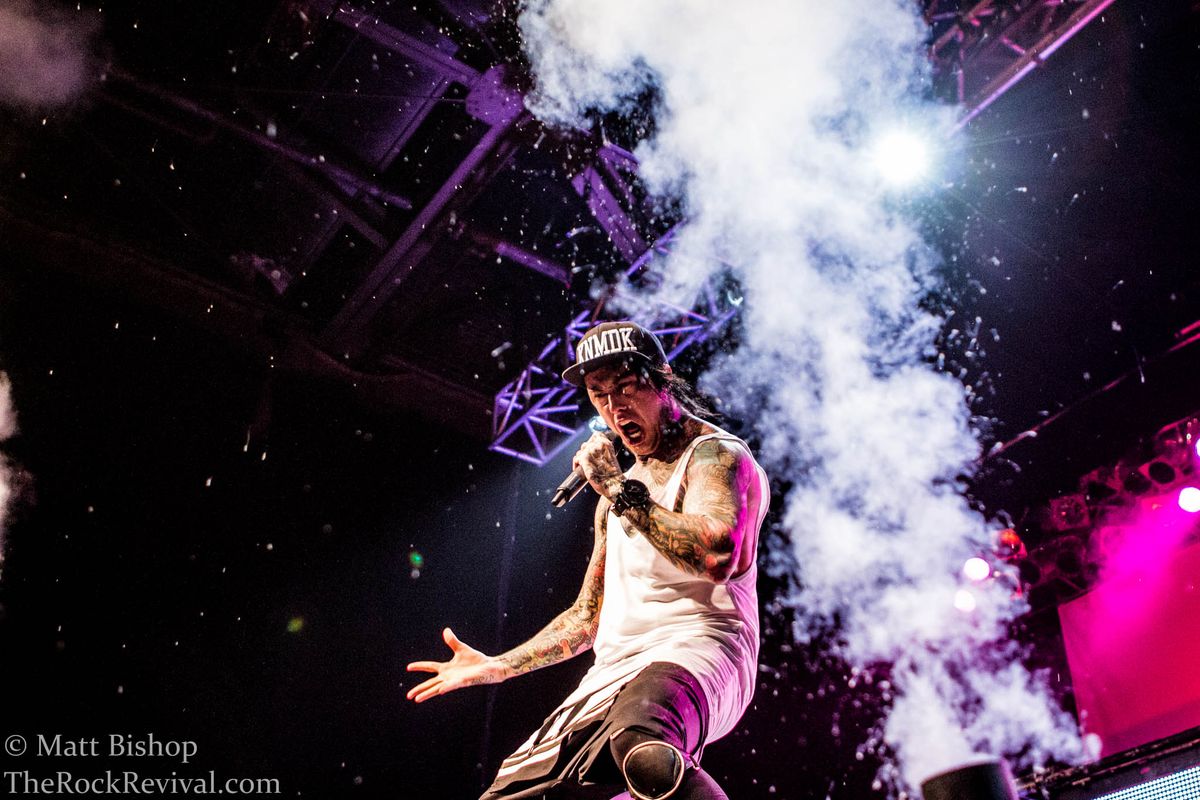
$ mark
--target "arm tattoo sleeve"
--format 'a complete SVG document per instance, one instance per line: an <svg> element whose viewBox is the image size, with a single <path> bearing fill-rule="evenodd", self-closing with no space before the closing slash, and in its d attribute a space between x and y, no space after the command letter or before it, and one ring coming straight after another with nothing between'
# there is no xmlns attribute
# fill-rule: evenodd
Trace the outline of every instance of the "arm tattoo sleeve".
<svg viewBox="0 0 1200 800"><path fill-rule="evenodd" d="M595 639L603 597L603 585L606 556L606 518L610 502L602 498L597 508L595 527L595 543L581 591L572 606L560 614L543 629L526 642L498 656L513 675L522 674L568 659L589 649Z"/></svg>
<svg viewBox="0 0 1200 800"><path fill-rule="evenodd" d="M682 511L677 512L653 503L647 510L631 510L623 517L670 561L685 571L717 581L728 580L736 566L739 547L744 538L746 495L745 470L738 452L716 440L709 440L696 447L686 473L687 487Z"/></svg>

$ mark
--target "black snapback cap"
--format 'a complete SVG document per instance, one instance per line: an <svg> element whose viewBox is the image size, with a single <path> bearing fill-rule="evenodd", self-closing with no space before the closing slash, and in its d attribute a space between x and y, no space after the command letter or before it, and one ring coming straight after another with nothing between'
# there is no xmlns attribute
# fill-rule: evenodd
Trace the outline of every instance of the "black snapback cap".
<svg viewBox="0 0 1200 800"><path fill-rule="evenodd" d="M575 386L583 387L585 372L625 359L639 360L651 367L659 367L668 365L666 354L661 344L655 335L636 323L629 321L614 321L599 324L588 330L575 347L576 362L562 373L562 379Z"/></svg>

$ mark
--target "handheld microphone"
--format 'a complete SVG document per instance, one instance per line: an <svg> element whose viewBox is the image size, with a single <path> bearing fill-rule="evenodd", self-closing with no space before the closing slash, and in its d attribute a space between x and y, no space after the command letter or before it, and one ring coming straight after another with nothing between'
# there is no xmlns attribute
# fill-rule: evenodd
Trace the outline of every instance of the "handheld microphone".
<svg viewBox="0 0 1200 800"><path fill-rule="evenodd" d="M572 500L589 484L581 470L574 469L557 488L551 500L552 505L556 507L562 507ZM611 441L615 442L618 438L617 432L608 428L598 416L589 422L588 427L594 432L602 433Z"/></svg>

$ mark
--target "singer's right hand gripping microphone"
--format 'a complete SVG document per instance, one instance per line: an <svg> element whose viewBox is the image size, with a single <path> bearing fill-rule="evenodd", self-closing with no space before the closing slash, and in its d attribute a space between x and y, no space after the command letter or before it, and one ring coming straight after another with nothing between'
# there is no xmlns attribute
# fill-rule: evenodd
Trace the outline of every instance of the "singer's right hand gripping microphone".
<svg viewBox="0 0 1200 800"><path fill-rule="evenodd" d="M581 470L574 469L557 488L550 502L556 507L562 507L572 500L589 484ZM589 427L592 431L603 433L610 441L615 442L618 437L616 432L607 428L603 422L596 418L589 423Z"/></svg>

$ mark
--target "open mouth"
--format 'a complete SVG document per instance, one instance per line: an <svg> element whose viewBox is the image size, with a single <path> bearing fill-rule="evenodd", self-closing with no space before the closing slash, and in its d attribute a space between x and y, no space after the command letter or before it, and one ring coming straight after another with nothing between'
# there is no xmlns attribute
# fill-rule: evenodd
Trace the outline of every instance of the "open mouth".
<svg viewBox="0 0 1200 800"><path fill-rule="evenodd" d="M641 426L635 422L626 422L618 426L626 441L630 444L639 444L644 438L645 433Z"/></svg>

